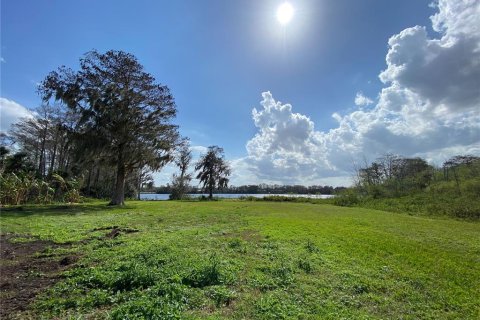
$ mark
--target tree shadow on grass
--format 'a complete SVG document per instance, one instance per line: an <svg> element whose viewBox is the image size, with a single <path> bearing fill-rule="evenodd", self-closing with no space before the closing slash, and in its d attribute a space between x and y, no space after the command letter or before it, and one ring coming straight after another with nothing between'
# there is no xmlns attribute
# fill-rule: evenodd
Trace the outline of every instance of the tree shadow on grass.
<svg viewBox="0 0 480 320"><path fill-rule="evenodd" d="M127 210L136 209L136 205L114 206L110 206L106 203L99 203L91 204L87 203L81 204L64 204L42 205L27 205L15 206L0 208L0 217L26 217L35 215L46 216L76 215L99 211L107 211L116 210L120 212Z"/></svg>

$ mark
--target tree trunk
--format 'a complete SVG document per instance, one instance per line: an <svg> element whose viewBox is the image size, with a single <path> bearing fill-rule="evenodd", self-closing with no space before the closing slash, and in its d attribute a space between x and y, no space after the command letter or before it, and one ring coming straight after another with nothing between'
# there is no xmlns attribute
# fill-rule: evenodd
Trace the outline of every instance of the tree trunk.
<svg viewBox="0 0 480 320"><path fill-rule="evenodd" d="M39 174L43 177L45 177L45 164L46 160L45 159L45 151L46 137L43 137L42 140L40 154L39 164L38 168Z"/></svg>
<svg viewBox="0 0 480 320"><path fill-rule="evenodd" d="M141 168L138 176L138 195L137 200L141 200L141 189L142 179L142 175Z"/></svg>
<svg viewBox="0 0 480 320"><path fill-rule="evenodd" d="M96 169L96 173L93 185L95 188L95 197L98 197L99 195L98 189L98 185L100 174L100 166L98 166L94 169Z"/></svg>
<svg viewBox="0 0 480 320"><path fill-rule="evenodd" d="M92 174L94 170L94 165L92 165L89 170L87 181L86 192L88 196L91 196L90 191L91 186Z"/></svg>
<svg viewBox="0 0 480 320"><path fill-rule="evenodd" d="M55 137L53 150L52 152L51 161L49 169L49 175L52 175L54 171L55 162L56 158L57 149L58 139L58 128L55 134Z"/></svg>
<svg viewBox="0 0 480 320"><path fill-rule="evenodd" d="M109 205L116 205L123 206L124 204L124 197L125 175L125 170L124 166L119 165L117 169L117 175L115 188L113 197Z"/></svg>
<svg viewBox="0 0 480 320"><path fill-rule="evenodd" d="M211 184L209 184L209 199L212 199L213 197L213 185Z"/></svg>
<svg viewBox="0 0 480 320"><path fill-rule="evenodd" d="M41 176L44 177L46 176L46 150L46 144L48 128L48 123L45 123L45 128L43 133L41 147L40 154L39 169L38 169Z"/></svg>
<svg viewBox="0 0 480 320"><path fill-rule="evenodd" d="M117 172L116 183L114 193L111 201L108 205L116 205L123 206L124 204L124 193L125 181L126 171L122 155L121 157L120 155L119 160L117 167Z"/></svg>

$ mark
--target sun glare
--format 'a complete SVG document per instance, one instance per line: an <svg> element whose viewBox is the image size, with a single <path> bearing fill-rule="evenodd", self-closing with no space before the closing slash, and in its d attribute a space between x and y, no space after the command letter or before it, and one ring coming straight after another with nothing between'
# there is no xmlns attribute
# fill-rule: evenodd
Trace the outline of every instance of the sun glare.
<svg viewBox="0 0 480 320"><path fill-rule="evenodd" d="M294 9L290 3L286 2L285 2L278 7L277 12L277 20L278 20L280 24L284 25L288 24L291 20L293 16L294 12Z"/></svg>

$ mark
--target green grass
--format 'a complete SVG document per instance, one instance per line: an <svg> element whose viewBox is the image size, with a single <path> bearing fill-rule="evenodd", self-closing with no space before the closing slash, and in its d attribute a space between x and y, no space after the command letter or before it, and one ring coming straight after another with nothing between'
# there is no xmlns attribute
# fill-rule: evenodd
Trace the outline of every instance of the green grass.
<svg viewBox="0 0 480 320"><path fill-rule="evenodd" d="M68 270L62 281L39 296L31 310L19 317L34 316L48 318L173 319L407 319L478 319L480 315L480 223L447 219L433 219L358 208L337 207L325 204L251 201L165 202L129 202L126 208L109 208L99 202L70 206L36 206L1 213L1 231L33 236L61 243L73 243L69 250L82 255L75 268ZM140 230L110 239L103 237L109 231L92 229L113 226Z"/></svg>

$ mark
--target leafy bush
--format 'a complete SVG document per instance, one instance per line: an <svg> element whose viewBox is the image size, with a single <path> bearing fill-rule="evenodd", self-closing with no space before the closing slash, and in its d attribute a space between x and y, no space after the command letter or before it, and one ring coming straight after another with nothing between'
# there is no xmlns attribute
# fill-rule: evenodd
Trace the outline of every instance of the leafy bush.
<svg viewBox="0 0 480 320"><path fill-rule="evenodd" d="M353 206L359 204L361 201L360 195L359 195L357 190L353 189L347 189L335 197L333 199L333 204L340 206Z"/></svg>
<svg viewBox="0 0 480 320"><path fill-rule="evenodd" d="M241 196L237 199L247 201L256 201L263 200L259 198L254 196Z"/></svg>
<svg viewBox="0 0 480 320"><path fill-rule="evenodd" d="M197 198L200 201L218 201L218 197L213 197L210 199L211 198L204 196L206 195L203 195Z"/></svg>
<svg viewBox="0 0 480 320"><path fill-rule="evenodd" d="M59 201L76 202L80 202L81 198L77 187L78 183L75 179L65 180L57 174L53 174L50 180L40 179L31 174L19 173L20 174L12 173L0 173L0 204L5 205L16 205L33 203L38 204L48 204L55 200ZM55 196L61 194L66 191L64 198Z"/></svg>
<svg viewBox="0 0 480 320"><path fill-rule="evenodd" d="M135 289L143 289L153 285L155 282L155 276L150 268L149 268L144 265L133 262L126 264L122 265L118 268L117 268L115 276L109 284L109 287L114 291L127 291Z"/></svg>

